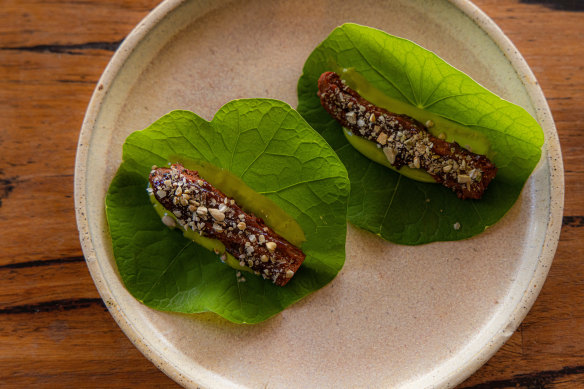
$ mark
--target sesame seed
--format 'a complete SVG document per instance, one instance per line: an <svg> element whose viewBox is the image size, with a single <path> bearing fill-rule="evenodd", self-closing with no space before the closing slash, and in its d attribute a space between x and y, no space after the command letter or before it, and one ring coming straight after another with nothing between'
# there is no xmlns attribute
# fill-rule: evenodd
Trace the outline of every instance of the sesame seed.
<svg viewBox="0 0 584 389"><path fill-rule="evenodd" d="M294 271L290 270L287 270L285 276L286 274L286 278L292 278L294 275Z"/></svg>
<svg viewBox="0 0 584 389"><path fill-rule="evenodd" d="M276 250L277 246L278 245L274 242L267 242L266 244L266 248L267 247L269 251L274 252Z"/></svg>
<svg viewBox="0 0 584 389"><path fill-rule="evenodd" d="M268 262L268 258L267 255L262 255L260 258L260 260L264 263Z"/></svg>
<svg viewBox="0 0 584 389"><path fill-rule="evenodd" d="M204 206L199 206L196 211L198 215L203 216L207 215L208 211L208 209Z"/></svg>
<svg viewBox="0 0 584 389"><path fill-rule="evenodd" d="M177 218L180 218L182 216L182 212L179 210L174 210L173 213Z"/></svg>
<svg viewBox="0 0 584 389"><path fill-rule="evenodd" d="M165 214L161 219L164 225L165 224L167 226L172 228L176 226L176 222L175 221L172 217L167 214Z"/></svg>
<svg viewBox="0 0 584 389"><path fill-rule="evenodd" d="M209 208L208 210L211 215L215 220L220 221L224 221L225 217L225 214L219 210L214 208Z"/></svg>

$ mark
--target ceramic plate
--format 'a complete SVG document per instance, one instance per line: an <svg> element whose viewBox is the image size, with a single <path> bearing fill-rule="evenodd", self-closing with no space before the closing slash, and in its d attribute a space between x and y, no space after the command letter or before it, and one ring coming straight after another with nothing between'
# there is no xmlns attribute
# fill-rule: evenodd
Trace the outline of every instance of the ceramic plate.
<svg viewBox="0 0 584 389"><path fill-rule="evenodd" d="M512 44L488 17L468 2L408 0L351 2L340 0L309 2L301 0L279 1L182 1L164 1L128 36L107 67L91 100L80 136L76 165L75 190L78 223L85 257L98 290L118 324L141 352L175 381L183 385L219 388L236 387L448 387L456 385L482 365L511 335L529 310L543 283L554 254L560 230L563 201L563 176L559 144L549 109L533 75ZM188 315L157 312L140 304L126 291L117 272L104 211L106 189L121 161L122 144L129 133L143 128L172 109L190 109L208 120L228 100L251 97L271 97L297 105L296 85L308 54L337 26L347 21L368 25L411 40L431 50L499 95L527 109L544 128L546 139L543 156L515 206L498 224L473 239L411 247L392 244L348 225L346 265L333 282L269 320L257 325L234 325L211 313Z"/></svg>

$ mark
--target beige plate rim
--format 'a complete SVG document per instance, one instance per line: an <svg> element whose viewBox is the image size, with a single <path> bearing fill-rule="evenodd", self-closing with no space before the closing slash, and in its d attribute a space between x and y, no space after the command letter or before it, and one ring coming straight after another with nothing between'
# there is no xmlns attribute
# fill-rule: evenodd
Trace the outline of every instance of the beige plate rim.
<svg viewBox="0 0 584 389"><path fill-rule="evenodd" d="M521 323L537 297L546 278L558 244L562 220L564 199L564 177L560 146L558 136L548 104L530 68L515 46L496 24L476 6L467 0L447 0L459 9L490 37L505 55L521 80L536 110L536 118L545 130L547 157L551 172L550 177L551 199L545 240L542 245L540 257L529 286L508 319L508 323L487 343L475 352L473 357L459 362L458 366L434 376L428 386L437 387L453 387L468 377L484 364L504 343ZM84 194L87 188L85 171L92 134L107 90L138 44L169 14L187 0L165 0L140 22L128 36L113 56L98 83L87 109L80 133L75 164L75 201L76 215L82 248L92 277L103 300L107 302L115 300L100 268L89 232L86 198ZM125 313L116 305L108 305L109 311L120 327L137 348L152 362L173 380L185 386L196 386L200 385L184 375L182 369L166 359L164 355L151 347L137 329L133 327Z"/></svg>

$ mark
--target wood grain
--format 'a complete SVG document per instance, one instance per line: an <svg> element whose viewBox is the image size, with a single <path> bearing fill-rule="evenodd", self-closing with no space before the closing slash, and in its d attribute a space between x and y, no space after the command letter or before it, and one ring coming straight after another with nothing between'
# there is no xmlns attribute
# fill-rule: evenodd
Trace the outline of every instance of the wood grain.
<svg viewBox="0 0 584 389"><path fill-rule="evenodd" d="M3 0L0 16L0 228L0 381L2 387L177 387L174 383L139 353L117 326L100 299L83 260L76 229L73 200L73 169L78 136L85 110L97 81L114 50L135 25L158 3L154 0L119 1L115 0ZM575 388L584 387L584 213L584 98L584 14L581 1L557 1L477 0L476 4L496 22L515 44L531 66L547 98L556 122L564 159L566 184L565 213L560 243L549 276L537 301L517 331L487 364L462 384L459 388Z"/></svg>

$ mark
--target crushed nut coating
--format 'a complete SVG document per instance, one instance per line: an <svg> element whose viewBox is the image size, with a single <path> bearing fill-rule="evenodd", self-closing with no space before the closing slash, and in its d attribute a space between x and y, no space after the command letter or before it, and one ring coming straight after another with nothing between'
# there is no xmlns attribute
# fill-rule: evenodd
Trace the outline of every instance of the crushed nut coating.
<svg viewBox="0 0 584 389"><path fill-rule="evenodd" d="M450 143L429 133L427 128L435 126L430 120L425 126L410 117L389 112L370 103L346 85L335 72L325 72L320 77L318 83L320 101L325 110L341 124L355 135L376 143L381 148L391 165L399 169L404 166L425 171L433 177L435 181L453 190L460 199L480 199L490 182L495 177L497 169L488 158L465 149L454 142Z"/></svg>
<svg viewBox="0 0 584 389"><path fill-rule="evenodd" d="M233 199L229 199L221 192L199 176L198 172L189 170L177 163L168 168L152 167L149 178L151 190L158 202L167 210L176 216L179 225L186 230L190 229L203 236L221 241L225 246L227 252L236 258L241 266L249 267L254 273L272 281L276 285L283 286L291 279L305 259L304 253L265 225L262 219L244 212ZM171 222L163 220L168 226Z"/></svg>

